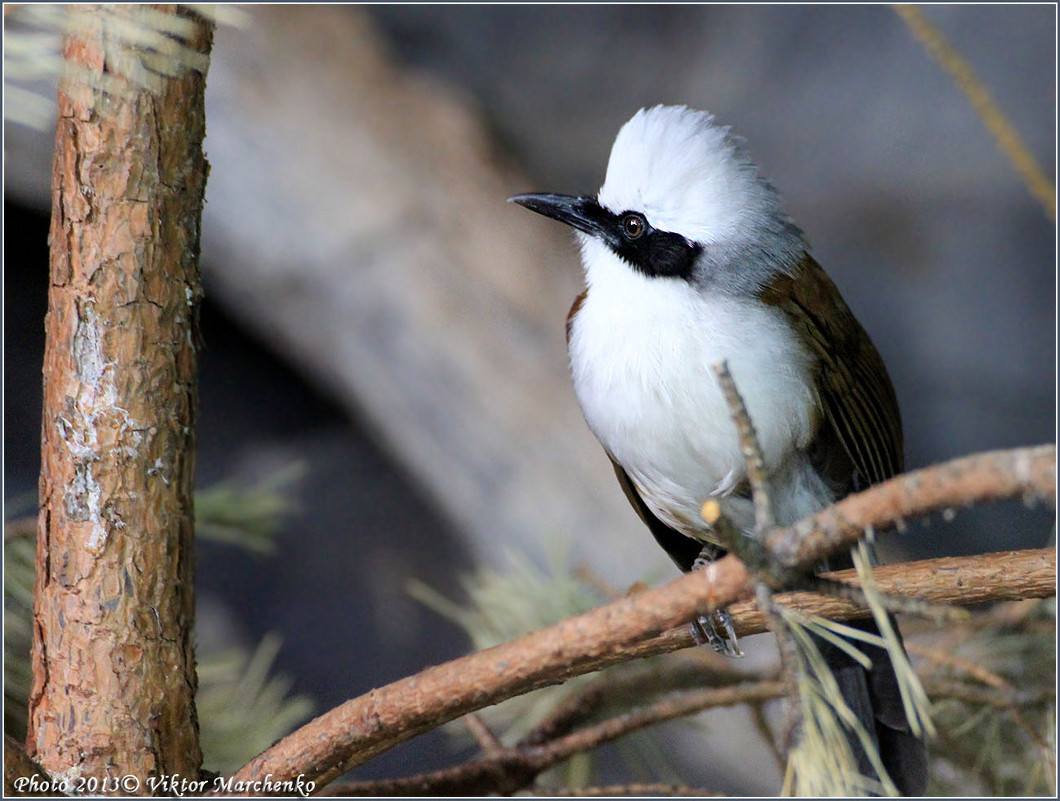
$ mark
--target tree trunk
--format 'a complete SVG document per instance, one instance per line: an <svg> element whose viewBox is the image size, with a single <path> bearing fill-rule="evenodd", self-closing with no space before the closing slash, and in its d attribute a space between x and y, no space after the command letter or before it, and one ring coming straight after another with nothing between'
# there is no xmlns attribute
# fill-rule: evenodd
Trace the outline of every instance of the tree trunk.
<svg viewBox="0 0 1060 801"><path fill-rule="evenodd" d="M167 773L197 779L202 764L194 699L197 684L191 635L193 616L193 479L197 393L197 315L202 292L198 265L201 211L207 168L203 154L205 77L213 26L188 11L134 6L71 6L72 27L63 51L73 69L60 85L50 241L51 279L47 317L32 688L27 750L52 776L85 782L85 793L149 794L144 778ZM160 11L189 28L183 35L196 69L164 70L156 52L132 48L115 39ZM106 783L135 775L138 785Z"/></svg>

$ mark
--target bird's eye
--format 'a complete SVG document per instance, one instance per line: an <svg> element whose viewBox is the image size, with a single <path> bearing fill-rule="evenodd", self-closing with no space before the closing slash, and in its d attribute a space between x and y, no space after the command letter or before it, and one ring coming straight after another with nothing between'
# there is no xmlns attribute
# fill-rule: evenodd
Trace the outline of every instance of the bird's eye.
<svg viewBox="0 0 1060 801"><path fill-rule="evenodd" d="M641 215L634 213L629 213L624 216L622 220L622 225L623 231L629 239L637 239L643 234L647 226L645 219Z"/></svg>

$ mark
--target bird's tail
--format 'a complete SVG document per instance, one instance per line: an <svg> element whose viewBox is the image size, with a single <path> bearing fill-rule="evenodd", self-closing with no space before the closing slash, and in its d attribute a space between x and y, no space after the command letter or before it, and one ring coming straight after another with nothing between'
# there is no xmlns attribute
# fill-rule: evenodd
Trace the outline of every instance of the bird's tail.
<svg viewBox="0 0 1060 801"><path fill-rule="evenodd" d="M838 646L815 637L815 641L838 684L843 698L877 749L882 763L889 777L903 796L924 796L928 779L926 744L922 738L914 735L906 714L893 664L887 649L859 641L854 644L871 660L871 668L866 668ZM879 778L858 737L851 735L850 739L861 775L871 778ZM875 635L880 633L877 624L871 620L849 621L847 625Z"/></svg>

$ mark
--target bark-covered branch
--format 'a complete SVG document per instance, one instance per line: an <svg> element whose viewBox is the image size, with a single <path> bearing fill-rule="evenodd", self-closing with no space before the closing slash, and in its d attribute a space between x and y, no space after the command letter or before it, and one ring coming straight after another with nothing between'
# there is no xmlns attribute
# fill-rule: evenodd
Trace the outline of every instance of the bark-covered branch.
<svg viewBox="0 0 1060 801"><path fill-rule="evenodd" d="M197 312L202 293L198 261L206 163L203 153L205 72L212 40L212 24L187 9L130 6L71 6L63 56L71 66L59 89L50 240L50 286L47 318L33 649L33 670L27 750L54 778L108 780L103 792L121 791L114 777L171 774L197 778L201 764L194 700L196 683L192 638L193 477L197 391ZM165 72L159 52L123 41L117 33L149 22L168 23L163 40L169 53L181 41L197 68Z"/></svg>
<svg viewBox="0 0 1060 801"><path fill-rule="evenodd" d="M456 766L419 775L387 780L361 781L330 785L325 796L453 796L499 794L507 795L531 788L535 794L542 794L542 788L533 784L541 773L576 754L583 753L650 725L720 706L747 704L756 709L784 694L784 683L771 673L761 674L739 670L731 660L727 670L718 671L713 652L688 651L688 658L658 663L646 663L619 673L605 673L555 708L551 716L510 748L484 748L485 753ZM933 701L957 700L972 707L989 707L1011 716L1042 749L1050 748L1022 711L1055 701L1054 687L1018 688L979 665L913 645L910 650L927 651L929 657L917 669ZM770 725L762 720L758 730L766 744L775 745L776 735ZM949 679L935 675L939 659L953 670ZM604 708L624 710L606 717ZM660 789L656 794L669 794L669 789Z"/></svg>
<svg viewBox="0 0 1060 801"><path fill-rule="evenodd" d="M783 567L795 568L809 564L854 542L865 531L904 527L905 521L937 512L1018 497L1027 502L1055 503L1056 466L1056 445L1050 444L1036 447L981 453L899 475L864 492L853 495L787 528L777 531L767 539L767 548Z"/></svg>
<svg viewBox="0 0 1060 801"><path fill-rule="evenodd" d="M741 635L761 630L761 623L740 600L751 591L751 581L741 562L728 556L704 569L507 643L421 672L349 701L310 722L250 762L233 777L238 782L250 782L269 774L278 780L299 776L324 786L349 769L422 732L486 705L640 656L662 653L692 644L685 631L670 631L697 615L728 605ZM835 549L853 543L861 533L849 520L868 520L877 530L944 507L1009 497L1051 498L1055 490L1055 446L983 454L930 468L873 487L810 519L821 525L798 524L810 545L788 550L795 566L818 560L824 541ZM891 594L911 593L933 602L977 603L1020 597L1047 597L1055 592L1055 551L1047 549L888 566L875 570L880 591ZM829 597L818 610L819 599L779 596L781 602L839 619L860 613L847 602ZM894 514L888 519L879 498L886 498Z"/></svg>

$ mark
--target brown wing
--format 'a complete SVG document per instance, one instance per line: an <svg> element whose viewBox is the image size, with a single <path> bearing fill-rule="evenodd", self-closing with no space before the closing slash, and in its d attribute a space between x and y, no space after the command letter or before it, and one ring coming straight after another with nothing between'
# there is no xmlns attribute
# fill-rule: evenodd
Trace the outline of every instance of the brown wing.
<svg viewBox="0 0 1060 801"><path fill-rule="evenodd" d="M881 357L827 275L809 255L805 255L794 274L776 280L763 291L763 300L783 310L812 349L818 361L816 383L830 425L821 427L815 453L820 468L848 490L857 490L860 484L881 482L903 470L903 444L901 420L894 390ZM858 646L871 660L872 666L868 671L831 643L816 640L851 710L859 717L868 732L875 735L885 768L904 795L922 795L927 785L927 754L923 741L912 735L888 651L859 642ZM860 773L871 777L876 771L856 745ZM848 555L836 554L828 560L833 569L852 566ZM859 621L853 625L871 633L879 633L875 620Z"/></svg>
<svg viewBox="0 0 1060 801"><path fill-rule="evenodd" d="M854 480L854 485L880 482L903 471L903 435L896 395L882 360L867 334L850 311L832 281L812 257L806 254L792 275L779 277L763 290L762 300L782 310L812 349L818 360L817 388L832 430L826 433L839 441L862 480Z"/></svg>

